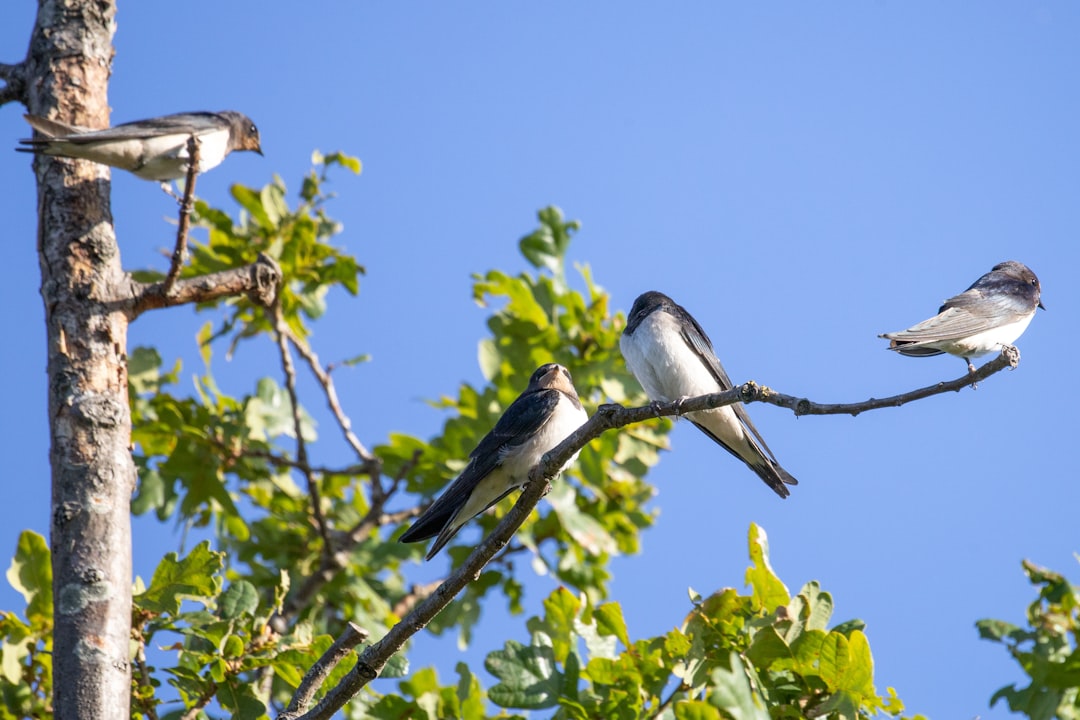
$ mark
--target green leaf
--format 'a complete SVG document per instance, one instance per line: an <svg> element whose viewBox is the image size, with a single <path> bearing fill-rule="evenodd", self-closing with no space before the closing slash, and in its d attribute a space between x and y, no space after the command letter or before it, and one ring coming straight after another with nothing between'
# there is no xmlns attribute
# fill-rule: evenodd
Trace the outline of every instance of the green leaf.
<svg viewBox="0 0 1080 720"><path fill-rule="evenodd" d="M221 617L228 619L234 619L244 615L252 615L258 607L259 600L256 588L253 584L245 580L239 580L234 582L221 595L218 601Z"/></svg>
<svg viewBox="0 0 1080 720"><path fill-rule="evenodd" d="M746 572L746 582L753 590L753 596L767 612L772 612L778 607L787 604L790 600L790 592L775 574L770 565L767 536L764 530L752 522L749 533L749 546L752 565Z"/></svg>
<svg viewBox="0 0 1080 720"><path fill-rule="evenodd" d="M20 533L15 555L6 576L10 585L22 595L27 604L26 617L32 627L36 629L51 627L53 608L51 554L45 539L40 535L29 530L25 530Z"/></svg>
<svg viewBox="0 0 1080 720"><path fill-rule="evenodd" d="M139 607L154 612L178 614L182 600L191 599L205 602L216 594L221 581L216 576L223 566L224 553L211 551L209 541L204 541L194 548L189 555L182 560L178 560L176 553L168 553L159 564L146 591L133 599Z"/></svg>
<svg viewBox="0 0 1080 720"><path fill-rule="evenodd" d="M764 707L763 699L752 689L746 668L737 652L731 652L728 657L728 668L718 667L710 674L714 689L708 697L709 703L722 711L734 720L769 720L770 716Z"/></svg>
<svg viewBox="0 0 1080 720"><path fill-rule="evenodd" d="M478 680L471 672L465 663L459 661L455 668L459 675L459 681L457 685L457 696L460 702L460 720L483 720L486 716L485 696Z"/></svg>
<svg viewBox="0 0 1080 720"><path fill-rule="evenodd" d="M616 554L617 550L616 543L600 522L577 507L576 500L577 495L572 487L565 480L553 484L552 489L547 498L563 526L578 546L590 554L595 556Z"/></svg>
<svg viewBox="0 0 1080 720"><path fill-rule="evenodd" d="M538 710L556 706L562 689L562 678L555 667L554 651L550 646L524 645L512 640L507 640L504 650L492 651L485 660L485 668L501 681L489 690L489 699L501 707Z"/></svg>
<svg viewBox="0 0 1080 720"><path fill-rule="evenodd" d="M678 720L723 720L719 710L706 702L697 700L682 700L676 702L673 707L674 717Z"/></svg>
<svg viewBox="0 0 1080 720"><path fill-rule="evenodd" d="M598 606L593 612L593 616L601 635L613 635L622 642L624 647L629 648L630 644L627 629L619 603L611 602Z"/></svg>

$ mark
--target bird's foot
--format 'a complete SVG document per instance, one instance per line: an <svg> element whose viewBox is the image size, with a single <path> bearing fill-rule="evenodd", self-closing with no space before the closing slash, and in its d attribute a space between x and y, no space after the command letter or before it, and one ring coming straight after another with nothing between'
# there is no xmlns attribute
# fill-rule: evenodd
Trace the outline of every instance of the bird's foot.
<svg viewBox="0 0 1080 720"><path fill-rule="evenodd" d="M173 191L171 183L172 182L164 181L160 183L160 186L163 191L177 202L177 204L182 204L183 198L175 192Z"/></svg>
<svg viewBox="0 0 1080 720"><path fill-rule="evenodd" d="M649 406L652 410L655 416L658 418L662 417L661 408L664 403L654 400L649 403Z"/></svg>

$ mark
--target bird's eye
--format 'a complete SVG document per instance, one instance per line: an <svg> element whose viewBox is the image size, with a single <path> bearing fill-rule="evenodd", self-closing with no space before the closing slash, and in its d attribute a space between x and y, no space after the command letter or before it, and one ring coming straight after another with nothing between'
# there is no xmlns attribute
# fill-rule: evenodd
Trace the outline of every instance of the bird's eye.
<svg viewBox="0 0 1080 720"><path fill-rule="evenodd" d="M254 135L258 134L258 130L256 126L257 125L252 124L249 128L249 133L250 135Z"/></svg>

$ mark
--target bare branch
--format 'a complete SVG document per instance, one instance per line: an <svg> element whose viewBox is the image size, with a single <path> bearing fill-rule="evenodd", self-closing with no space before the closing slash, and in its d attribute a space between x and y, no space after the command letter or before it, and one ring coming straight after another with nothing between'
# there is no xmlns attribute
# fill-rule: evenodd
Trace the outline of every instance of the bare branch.
<svg viewBox="0 0 1080 720"><path fill-rule="evenodd" d="M12 102L18 102L27 105L25 92L26 84L26 72L25 61L15 64L6 64L0 63L0 81L4 81L4 86L0 90L0 106Z"/></svg>
<svg viewBox="0 0 1080 720"><path fill-rule="evenodd" d="M170 268L163 284L162 291L165 296L170 296L186 259L188 234L190 225L190 218L193 207L195 183L198 172L200 141L193 133L189 138L187 144L189 159L184 195L180 205L178 229L175 248L172 256Z"/></svg>
<svg viewBox="0 0 1080 720"><path fill-rule="evenodd" d="M317 706L296 720L326 720L380 673L390 657L400 650L406 641L429 623L507 545L513 535L550 488L550 481L570 458L605 431L661 416L671 416L744 402L765 402L792 409L798 414L853 414L885 407L896 407L911 401L950 391L958 391L1007 367L1017 367L1020 353L1014 348L1006 347L1000 355L975 372L957 379L880 400L872 399L863 402L843 404L821 404L781 394L751 382L725 392L634 408L612 404L600 406L589 420L544 456L540 463L530 471L529 480L517 501L492 532L475 548L462 565L430 595L420 602L380 640L367 647L354 667L335 688L330 689Z"/></svg>
<svg viewBox="0 0 1080 720"><path fill-rule="evenodd" d="M342 409L329 371L323 368L317 355L304 340L296 336L290 332L288 336L297 351L306 362L323 389L326 396L328 405L343 432L345 439L360 459L365 463L374 465L378 460L362 443L352 430L351 421ZM372 468L377 471L372 473L373 482L378 483L377 468Z"/></svg>
<svg viewBox="0 0 1080 720"><path fill-rule="evenodd" d="M342 633L305 675L286 710L279 716L279 720L288 720L296 717L308 709L315 694L326 678L341 661L348 657L356 646L363 642L369 637L369 633L350 621Z"/></svg>
<svg viewBox="0 0 1080 720"><path fill-rule="evenodd" d="M286 388L291 402L293 423L297 446L296 453L298 465L303 469L311 499L312 509L318 532L323 542L323 558L333 557L334 551L328 532L326 520L322 510L321 501L317 478L308 465L307 452L302 430L301 410L296 389L296 373L288 342L289 330L282 311L280 302L276 302L271 309L281 361L286 380Z"/></svg>
<svg viewBox="0 0 1080 720"><path fill-rule="evenodd" d="M276 262L267 255L261 253L255 263L246 266L201 276L177 280L170 294L166 294L163 283L141 283L129 278L123 300L130 303L130 312L132 319L149 310L191 303L208 302L221 298L245 294L256 304L263 306L271 305L275 300L282 273Z"/></svg>
<svg viewBox="0 0 1080 720"><path fill-rule="evenodd" d="M790 409L797 415L815 415L848 414L855 416L865 411L891 407L899 407L909 402L952 391L959 391L968 386L974 387L977 383L1008 367L1014 369L1018 366L1020 358L1019 349L1007 345L998 356L985 364L973 373L967 373L962 377L898 395L880 399L871 398L861 402L841 404L821 404L771 391L767 388L760 388L761 397L752 397L743 401L759 401Z"/></svg>

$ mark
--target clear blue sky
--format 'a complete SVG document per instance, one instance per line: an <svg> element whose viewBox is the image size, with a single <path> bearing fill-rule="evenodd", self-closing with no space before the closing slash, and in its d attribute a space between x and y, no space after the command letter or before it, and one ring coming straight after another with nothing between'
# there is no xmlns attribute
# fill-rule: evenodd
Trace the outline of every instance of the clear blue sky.
<svg viewBox="0 0 1080 720"><path fill-rule="evenodd" d="M443 419L422 401L482 380L475 355L487 315L470 300L470 273L524 269L515 240L535 226L534 210L553 203L584 224L571 249L624 311L644 289L663 289L698 317L735 382L753 379L788 393L837 402L890 394L958 376L964 367L956 358L908 359L890 354L876 335L923 319L1000 260L1019 259L1040 275L1046 304L1020 342L1022 365L967 391L858 417L796 418L781 409L755 405L750 411L777 456L801 482L787 502L684 422L654 475L660 519L644 538L643 555L615 560L613 590L636 638L663 632L683 619L689 585L702 592L742 583L747 525L756 521L769 532L774 567L792 589L815 578L836 598L836 620L865 619L881 688L894 685L911 710L942 718L1005 718L1005 707L987 708L993 690L1021 678L1002 648L978 640L973 622L986 616L1020 621L1033 594L1019 568L1024 557L1076 577L1078 474L1070 452L1077 425L1072 385L1080 291L1068 268L1078 267L1080 5L1064 2L859 2L760 4L440 3L229 3L194 0L178 6L122 2L110 96L114 123L185 110L241 109L261 126L266 156L237 155L199 180L200 196L227 208L231 182L261 186L278 172L295 192L313 149L349 151L365 162L361 178L338 174L331 212L347 229L338 239L369 268L358 299L337 296L313 343L326 361L371 352L374 361L339 376L339 389L360 437L371 446L393 431L431 436ZM29 158L10 151L1 165L7 261L0 299L8 310L2 366L7 385L0 560L5 565L22 527L48 532L49 507L44 333L35 242L36 200ZM126 268L165 267L175 206L151 183L116 175L112 205ZM185 356L185 378L201 371L192 337L204 319L184 309L146 315L132 327L131 344L157 344L166 358ZM239 395L279 368L253 346L228 363L219 355L216 371L223 387ZM0 10L0 61L15 62L27 46L35 4L24 0ZM180 541L172 529L137 521L136 571L148 578L157 559ZM507 619L495 602L482 622L476 648L486 650L526 636L522 618ZM414 663L435 662L446 679L460 656L450 642L420 641L411 653ZM308 396L327 440L316 450L327 464L347 460L315 395ZM9 149L29 133L18 105L0 109L0 133ZM528 582L529 613L553 587L549 578ZM18 595L3 587L0 608L22 608Z"/></svg>

